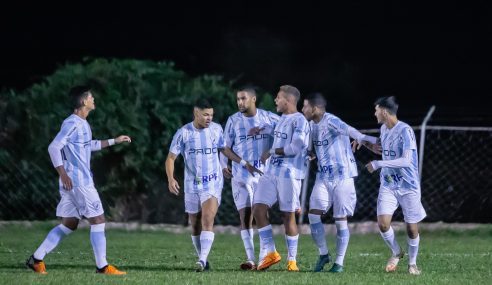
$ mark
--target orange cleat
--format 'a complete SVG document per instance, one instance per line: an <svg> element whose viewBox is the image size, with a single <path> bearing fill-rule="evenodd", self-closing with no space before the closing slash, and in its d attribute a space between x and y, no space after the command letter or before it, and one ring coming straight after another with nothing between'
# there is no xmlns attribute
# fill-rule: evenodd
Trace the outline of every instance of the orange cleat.
<svg viewBox="0 0 492 285"><path fill-rule="evenodd" d="M257 267L257 270L265 270L269 268L271 266L280 262L281 261L281 257L279 253L277 251L273 251L275 252L268 253L260 262Z"/></svg>
<svg viewBox="0 0 492 285"><path fill-rule="evenodd" d="M97 273L109 275L125 275L126 273L125 271L121 271L116 268L115 266L111 265L107 265L101 269L97 269L96 272Z"/></svg>
<svg viewBox="0 0 492 285"><path fill-rule="evenodd" d="M46 267L44 261L40 260L40 261L34 259L33 255L31 255L26 261L26 266L31 269L35 272L39 274L43 274L43 275L47 274Z"/></svg>

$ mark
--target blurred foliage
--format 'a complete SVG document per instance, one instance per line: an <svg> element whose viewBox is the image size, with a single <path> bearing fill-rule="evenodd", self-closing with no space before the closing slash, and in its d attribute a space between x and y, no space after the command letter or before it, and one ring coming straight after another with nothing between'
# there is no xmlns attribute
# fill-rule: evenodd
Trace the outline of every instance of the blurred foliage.
<svg viewBox="0 0 492 285"><path fill-rule="evenodd" d="M115 146L93 154L92 168L96 185L110 215L116 220L139 220L147 222L184 222L182 196L176 197L168 194L164 163L173 134L183 125L192 121L192 105L200 97L210 101L214 107L214 121L224 125L228 116L237 111L233 82L214 75L191 77L176 69L173 63L133 60L86 59L83 63L66 64L41 82L22 92L4 91L0 93L0 181L7 189L2 189L8 200L0 214L0 219L53 218L54 208L38 206L40 196L49 196L56 200L57 190L56 173L50 162L47 147L59 130L63 120L71 114L67 94L72 85L89 84L93 89L97 109L87 117L95 139L106 139L126 134L132 137L132 143ZM261 104L271 111L274 106L272 97L267 94L261 94ZM176 166L176 175L182 182L183 170L183 160L179 159ZM20 209L31 209L35 207L34 213ZM15 213L16 206L23 214ZM56 205L56 201L50 203Z"/></svg>

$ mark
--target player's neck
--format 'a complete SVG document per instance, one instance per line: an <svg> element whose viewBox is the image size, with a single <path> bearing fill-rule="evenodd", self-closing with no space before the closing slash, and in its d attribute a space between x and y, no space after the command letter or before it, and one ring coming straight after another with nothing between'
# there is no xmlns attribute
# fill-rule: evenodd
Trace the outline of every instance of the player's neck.
<svg viewBox="0 0 492 285"><path fill-rule="evenodd" d="M194 127L194 128L200 130L205 128L201 126L195 121L192 122L192 123Z"/></svg>
<svg viewBox="0 0 492 285"><path fill-rule="evenodd" d="M297 113L297 108L294 104L294 106L288 106L288 108L281 114L285 115L289 115L292 114Z"/></svg>
<svg viewBox="0 0 492 285"><path fill-rule="evenodd" d="M242 114L246 117L252 117L256 115L257 113L257 109L258 108L254 107L252 108L246 112L245 112Z"/></svg>
<svg viewBox="0 0 492 285"><path fill-rule="evenodd" d="M311 119L315 122L314 123L318 124L321 120L323 118L324 112L323 114L319 114L317 113L313 115L313 119Z"/></svg>
<svg viewBox="0 0 492 285"><path fill-rule="evenodd" d="M396 116L390 116L385 123L385 124L388 129L392 129L398 122L398 120Z"/></svg>
<svg viewBox="0 0 492 285"><path fill-rule="evenodd" d="M76 109L74 110L74 114L85 120L86 120L89 114L90 110L87 109L82 107L83 108Z"/></svg>

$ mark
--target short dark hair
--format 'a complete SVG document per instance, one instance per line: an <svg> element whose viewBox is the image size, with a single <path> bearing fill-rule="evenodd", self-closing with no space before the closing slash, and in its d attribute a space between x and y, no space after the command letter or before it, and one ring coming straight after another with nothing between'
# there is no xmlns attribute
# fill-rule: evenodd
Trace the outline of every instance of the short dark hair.
<svg viewBox="0 0 492 285"><path fill-rule="evenodd" d="M194 107L195 107L202 110L204 109L208 109L213 108L211 104L205 99L201 99L203 98L199 99L195 102Z"/></svg>
<svg viewBox="0 0 492 285"><path fill-rule="evenodd" d="M80 86L75 86L70 89L69 94L71 106L75 109L77 109L83 106L83 101L88 95L91 90L90 86L84 85L78 85Z"/></svg>
<svg viewBox="0 0 492 285"><path fill-rule="evenodd" d="M316 107L322 108L326 108L327 102L323 95L321 93L315 92L317 93L312 93L307 96L306 99L311 106Z"/></svg>
<svg viewBox="0 0 492 285"><path fill-rule="evenodd" d="M252 85L245 85L247 86L243 86L238 89L237 92L246 92L252 95L252 96L256 96L257 95L256 93L257 87L256 87Z"/></svg>
<svg viewBox="0 0 492 285"><path fill-rule="evenodd" d="M284 85L280 86L280 91L284 91L283 92L291 95L295 97L297 103L298 100L299 102L300 96L300 92L296 87L289 85Z"/></svg>
<svg viewBox="0 0 492 285"><path fill-rule="evenodd" d="M397 104L395 96L387 96L385 97L381 97L376 100L374 104L375 106L378 105L379 105L379 107L387 109L387 111L396 116L398 108L399 105Z"/></svg>

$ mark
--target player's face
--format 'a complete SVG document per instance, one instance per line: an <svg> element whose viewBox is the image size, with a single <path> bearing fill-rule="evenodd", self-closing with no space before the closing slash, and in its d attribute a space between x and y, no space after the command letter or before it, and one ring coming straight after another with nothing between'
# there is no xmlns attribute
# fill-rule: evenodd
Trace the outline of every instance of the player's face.
<svg viewBox="0 0 492 285"><path fill-rule="evenodd" d="M383 124L385 122L386 112L384 108L379 107L379 105L376 105L375 108L375 115L379 124Z"/></svg>
<svg viewBox="0 0 492 285"><path fill-rule="evenodd" d="M285 92L281 91L279 91L276 98L275 97L276 108L277 112L283 113L284 112L288 109L288 102L286 97L288 96Z"/></svg>
<svg viewBox="0 0 492 285"><path fill-rule="evenodd" d="M304 115L307 120L312 120L314 115L314 111L315 111L313 107L309 104L308 100L304 100L302 111Z"/></svg>
<svg viewBox="0 0 492 285"><path fill-rule="evenodd" d="M84 100L84 106L91 111L95 109L95 100L91 92L89 92L87 96Z"/></svg>
<svg viewBox="0 0 492 285"><path fill-rule="evenodd" d="M237 93L237 104L238 108L241 113L245 113L249 111L254 105L256 100L256 97L249 94L246 92L242 91Z"/></svg>
<svg viewBox="0 0 492 285"><path fill-rule="evenodd" d="M196 108L194 110L194 119L199 128L208 128L213 118L213 108L200 109Z"/></svg>

